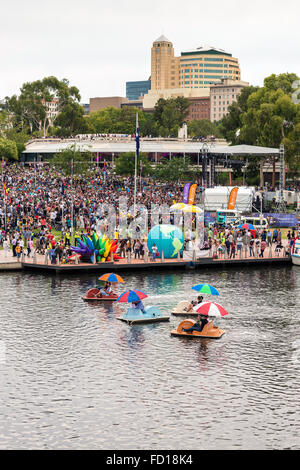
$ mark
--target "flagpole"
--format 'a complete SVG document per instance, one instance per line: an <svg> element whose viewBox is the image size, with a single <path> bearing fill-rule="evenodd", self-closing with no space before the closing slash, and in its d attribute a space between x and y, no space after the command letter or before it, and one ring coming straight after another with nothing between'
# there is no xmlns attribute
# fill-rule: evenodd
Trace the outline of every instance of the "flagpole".
<svg viewBox="0 0 300 470"><path fill-rule="evenodd" d="M139 130L138 117L138 113L136 113L136 143L135 162L135 166L134 185L134 215L136 215L136 201L137 183L137 161L139 153Z"/></svg>

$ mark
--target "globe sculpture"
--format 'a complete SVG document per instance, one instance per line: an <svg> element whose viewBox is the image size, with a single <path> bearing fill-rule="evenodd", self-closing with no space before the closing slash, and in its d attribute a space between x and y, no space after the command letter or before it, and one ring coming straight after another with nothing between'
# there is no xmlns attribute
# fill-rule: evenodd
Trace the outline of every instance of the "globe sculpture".
<svg viewBox="0 0 300 470"><path fill-rule="evenodd" d="M148 235L147 242L148 249L151 253L153 244L155 244L158 250L159 256L160 258L163 251L164 258L169 259L177 257L179 253L183 250L184 243L184 239L183 234L181 229L176 226L167 224L163 224L154 226L150 231Z"/></svg>

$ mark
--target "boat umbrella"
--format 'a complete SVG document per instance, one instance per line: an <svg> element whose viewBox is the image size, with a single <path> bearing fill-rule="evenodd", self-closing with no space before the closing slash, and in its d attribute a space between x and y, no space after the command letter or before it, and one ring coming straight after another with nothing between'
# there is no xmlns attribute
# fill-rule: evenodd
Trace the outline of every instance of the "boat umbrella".
<svg viewBox="0 0 300 470"><path fill-rule="evenodd" d="M137 290L128 290L130 291L123 292L117 299L118 302L122 302L125 303L137 301L141 300L149 296L141 291Z"/></svg>
<svg viewBox="0 0 300 470"><path fill-rule="evenodd" d="M228 314L228 313L220 304L213 302L203 302L198 306L194 307L194 311L195 311L200 314L209 316L218 317L222 317Z"/></svg>
<svg viewBox="0 0 300 470"><path fill-rule="evenodd" d="M210 294L213 295L219 295L219 293L216 288L208 284L199 284L194 286L191 288L199 292L204 293Z"/></svg>
<svg viewBox="0 0 300 470"><path fill-rule="evenodd" d="M98 280L102 281L111 282L117 282L124 283L124 281L122 277L116 274L112 273L107 273L98 278Z"/></svg>
<svg viewBox="0 0 300 470"><path fill-rule="evenodd" d="M245 224L241 224L237 227L240 229L256 230L254 226L252 224L246 223Z"/></svg>

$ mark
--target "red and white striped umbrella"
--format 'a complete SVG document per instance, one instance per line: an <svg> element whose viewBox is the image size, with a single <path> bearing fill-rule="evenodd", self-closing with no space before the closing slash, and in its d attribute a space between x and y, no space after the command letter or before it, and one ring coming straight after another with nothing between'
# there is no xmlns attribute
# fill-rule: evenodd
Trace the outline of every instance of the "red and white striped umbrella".
<svg viewBox="0 0 300 470"><path fill-rule="evenodd" d="M194 311L195 311L200 314L209 316L218 317L222 317L228 314L228 312L219 304L215 302L203 302L195 307L194 306Z"/></svg>

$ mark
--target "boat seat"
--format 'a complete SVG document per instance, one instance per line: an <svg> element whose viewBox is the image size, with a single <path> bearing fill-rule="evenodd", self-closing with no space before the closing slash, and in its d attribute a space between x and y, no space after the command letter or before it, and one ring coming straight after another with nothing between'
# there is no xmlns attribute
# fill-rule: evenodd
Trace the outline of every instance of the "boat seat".
<svg viewBox="0 0 300 470"><path fill-rule="evenodd" d="M92 288L91 290L90 288L86 295L87 298L93 298L99 293L99 289L95 288Z"/></svg>

